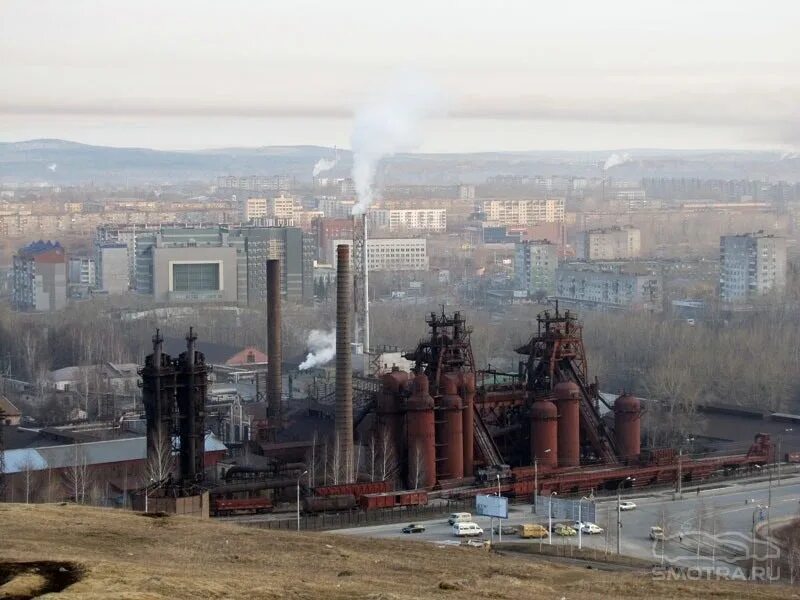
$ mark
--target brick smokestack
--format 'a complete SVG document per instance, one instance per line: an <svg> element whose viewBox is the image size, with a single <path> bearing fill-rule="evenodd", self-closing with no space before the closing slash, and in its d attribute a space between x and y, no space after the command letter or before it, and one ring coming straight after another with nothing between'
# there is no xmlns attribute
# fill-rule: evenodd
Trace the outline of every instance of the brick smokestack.
<svg viewBox="0 0 800 600"><path fill-rule="evenodd" d="M267 334L268 376L267 387L268 415L271 428L279 428L282 424L282 408L281 404L282 384L281 317L281 270L280 259L268 259L267 264Z"/></svg>
<svg viewBox="0 0 800 600"><path fill-rule="evenodd" d="M352 280L350 260L350 248L347 244L337 245L336 358L336 379L335 432L338 451L336 459L343 482L354 482L353 447L353 416L351 340L352 292Z"/></svg>

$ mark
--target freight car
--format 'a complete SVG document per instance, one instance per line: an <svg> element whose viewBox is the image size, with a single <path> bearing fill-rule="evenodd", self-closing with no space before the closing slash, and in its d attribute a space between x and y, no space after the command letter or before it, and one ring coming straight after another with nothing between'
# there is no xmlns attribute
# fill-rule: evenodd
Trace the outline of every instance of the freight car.
<svg viewBox="0 0 800 600"><path fill-rule="evenodd" d="M359 504L362 509L366 511L384 508L392 508L402 506L423 506L427 504L428 500L428 495L426 491L422 490L412 490L408 491L399 491L362 495L359 499Z"/></svg>
<svg viewBox="0 0 800 600"><path fill-rule="evenodd" d="M385 480L380 481L321 486L314 488L314 496L352 495L358 498L366 494L384 493L390 491L390 482Z"/></svg>
<svg viewBox="0 0 800 600"><path fill-rule="evenodd" d="M356 497L351 494L337 494L339 495L319 496L311 496L303 499L303 512L307 514L326 512L331 512L349 510L353 509L357 507Z"/></svg>
<svg viewBox="0 0 800 600"><path fill-rule="evenodd" d="M273 505L269 498L263 497L252 497L248 498L236 498L232 499L222 498L215 498L212 505L212 513L216 516L221 516L230 515L234 513L249 512L257 514L272 511Z"/></svg>

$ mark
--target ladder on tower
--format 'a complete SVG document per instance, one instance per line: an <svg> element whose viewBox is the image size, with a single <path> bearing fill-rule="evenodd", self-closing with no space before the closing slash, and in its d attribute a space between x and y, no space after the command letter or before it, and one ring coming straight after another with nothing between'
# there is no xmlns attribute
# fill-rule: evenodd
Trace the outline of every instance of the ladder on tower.
<svg viewBox="0 0 800 600"><path fill-rule="evenodd" d="M475 443L483 456L487 466L498 466L504 464L502 456L483 419L476 405L473 406L474 414L474 434Z"/></svg>

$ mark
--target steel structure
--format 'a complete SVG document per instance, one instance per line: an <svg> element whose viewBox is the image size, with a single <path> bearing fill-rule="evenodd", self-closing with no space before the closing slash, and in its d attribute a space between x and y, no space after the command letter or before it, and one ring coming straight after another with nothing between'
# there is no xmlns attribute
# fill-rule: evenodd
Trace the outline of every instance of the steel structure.
<svg viewBox="0 0 800 600"><path fill-rule="evenodd" d="M368 271L368 254L367 217L366 212L353 216L353 264L354 274L353 279L354 299L353 306L356 317L355 341L360 342L363 346L365 361L368 361L368 355L370 348L369 294ZM369 363L364 363L366 368Z"/></svg>

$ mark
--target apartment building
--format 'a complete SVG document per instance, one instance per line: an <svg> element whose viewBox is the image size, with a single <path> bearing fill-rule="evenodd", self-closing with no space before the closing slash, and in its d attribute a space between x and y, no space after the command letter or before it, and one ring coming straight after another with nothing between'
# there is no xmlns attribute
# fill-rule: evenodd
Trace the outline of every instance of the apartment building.
<svg viewBox="0 0 800 600"><path fill-rule="evenodd" d="M618 263L566 263L559 266L556 272L556 298L566 304L573 304L581 307L604 310L623 310L661 312L663 287L661 273L645 265Z"/></svg>
<svg viewBox="0 0 800 600"><path fill-rule="evenodd" d="M541 223L563 222L565 217L565 202L563 198L551 198L547 199L499 199L487 200L483 202L483 210L486 216L486 221L498 225L535 225Z"/></svg>
<svg viewBox="0 0 800 600"><path fill-rule="evenodd" d="M67 301L67 263L63 247L58 243L38 241L30 244L19 250L13 258L11 303L14 310L44 312L64 309Z"/></svg>
<svg viewBox="0 0 800 600"><path fill-rule="evenodd" d="M615 260L627 260L637 258L641 255L641 233L639 229L629 226L624 227L616 227L595 229L579 232L577 237L576 252L577 258L581 260L600 260L604 261Z"/></svg>
<svg viewBox="0 0 800 600"><path fill-rule="evenodd" d="M721 236L720 241L720 284L719 293L721 301L729 303L745 302L770 293L782 293L786 285L787 257L785 239L760 232L740 235Z"/></svg>
<svg viewBox="0 0 800 600"><path fill-rule="evenodd" d="M447 227L446 209L378 209L367 212L372 228L382 228L392 232L403 231L426 232L445 232Z"/></svg>
<svg viewBox="0 0 800 600"><path fill-rule="evenodd" d="M558 246L546 240L520 242L515 244L514 271L518 289L527 291L529 296L544 293L551 296L555 290L555 276L558 265Z"/></svg>
<svg viewBox="0 0 800 600"><path fill-rule="evenodd" d="M427 254L427 240L423 238L379 238L367 240L367 267L369 271L427 271L429 267L429 258ZM333 246L344 244L352 246L352 238L335 240Z"/></svg>

